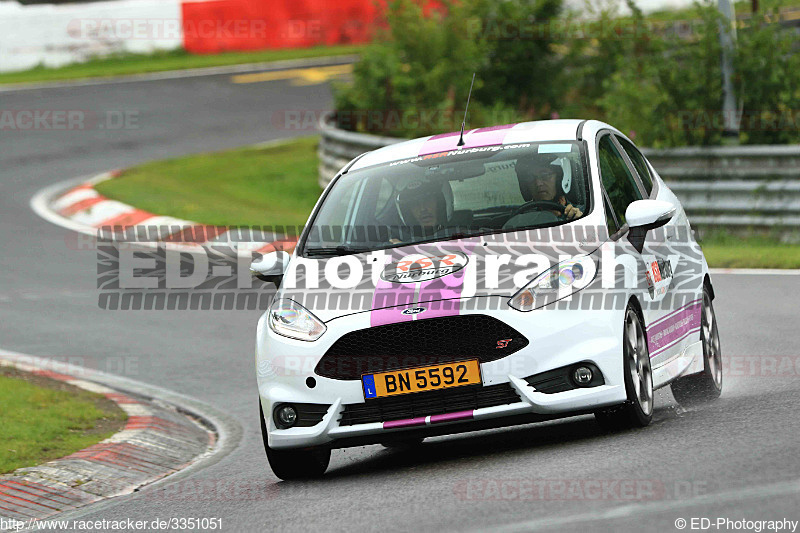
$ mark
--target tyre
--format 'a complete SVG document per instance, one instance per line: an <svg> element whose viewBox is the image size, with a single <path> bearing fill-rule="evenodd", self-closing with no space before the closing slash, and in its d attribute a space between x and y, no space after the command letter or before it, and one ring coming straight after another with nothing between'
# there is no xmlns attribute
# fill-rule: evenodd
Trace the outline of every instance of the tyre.
<svg viewBox="0 0 800 533"><path fill-rule="evenodd" d="M720 396L723 383L722 358L718 328L710 293L707 287L704 287L703 293L701 317L701 339L703 350L704 370L698 373L682 377L672 383L671 388L674 398L681 404L685 406L693 406L714 400Z"/></svg>
<svg viewBox="0 0 800 533"><path fill-rule="evenodd" d="M262 437L268 461L273 472L277 477L284 480L311 479L321 477L325 472L330 462L331 450L327 447L316 447L312 448L283 450L270 448L268 444L268 436L263 411L259 402Z"/></svg>
<svg viewBox="0 0 800 533"><path fill-rule="evenodd" d="M651 365L648 348L641 319L634 308L629 305L625 314L623 334L623 370L627 401L621 405L601 411L595 412L595 418L602 426L613 429L618 429L648 426L652 419L654 399Z"/></svg>

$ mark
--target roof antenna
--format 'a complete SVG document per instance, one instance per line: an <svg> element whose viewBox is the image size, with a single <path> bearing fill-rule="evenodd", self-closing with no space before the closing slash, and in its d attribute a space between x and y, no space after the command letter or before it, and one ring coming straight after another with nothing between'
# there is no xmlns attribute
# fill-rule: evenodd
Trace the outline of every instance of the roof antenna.
<svg viewBox="0 0 800 533"><path fill-rule="evenodd" d="M472 90L474 85L475 73L473 73L472 81L468 95L467 104L466 103L464 118L462 122L460 139L457 146L463 146L465 143L463 138L464 136L465 125L467 114L470 99Z"/></svg>

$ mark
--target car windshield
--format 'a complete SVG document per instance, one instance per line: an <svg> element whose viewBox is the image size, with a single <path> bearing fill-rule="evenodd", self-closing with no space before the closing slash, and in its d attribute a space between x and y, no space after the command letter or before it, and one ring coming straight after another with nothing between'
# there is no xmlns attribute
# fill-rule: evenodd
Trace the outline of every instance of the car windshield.
<svg viewBox="0 0 800 533"><path fill-rule="evenodd" d="M570 217L564 208L572 206L580 212L577 218L588 212L589 186L579 142L531 143L470 148L431 154L373 166L347 173L339 178L327 195L308 229L303 250L305 256L340 255L483 234L551 226L570 222Z"/></svg>

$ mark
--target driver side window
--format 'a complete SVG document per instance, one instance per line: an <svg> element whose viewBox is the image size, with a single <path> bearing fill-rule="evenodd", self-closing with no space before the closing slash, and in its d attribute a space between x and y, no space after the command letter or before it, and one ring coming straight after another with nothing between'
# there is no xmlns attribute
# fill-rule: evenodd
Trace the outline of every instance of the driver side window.
<svg viewBox="0 0 800 533"><path fill-rule="evenodd" d="M626 223L625 218L625 211L631 202L642 199L640 190L624 159L619 152L613 142L610 135L604 135L598 145L598 155L603 186L607 192L611 208L620 226Z"/></svg>

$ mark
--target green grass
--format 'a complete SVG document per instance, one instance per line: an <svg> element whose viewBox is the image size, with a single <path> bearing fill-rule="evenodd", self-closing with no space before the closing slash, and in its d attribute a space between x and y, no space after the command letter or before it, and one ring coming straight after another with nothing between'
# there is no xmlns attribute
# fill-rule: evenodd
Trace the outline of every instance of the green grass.
<svg viewBox="0 0 800 533"><path fill-rule="evenodd" d="M788 244L779 242L777 238L771 237L719 235L704 239L700 244L710 267L715 268L765 268L788 269L800 269L800 244Z"/></svg>
<svg viewBox="0 0 800 533"><path fill-rule="evenodd" d="M97 188L101 194L156 214L168 215L205 224L218 225L280 225L299 226L304 225L321 191L317 181L317 137L299 139L264 148L247 148L215 153L197 155L150 163L128 170L119 178L100 183Z"/></svg>
<svg viewBox="0 0 800 533"><path fill-rule="evenodd" d="M131 75L164 71L254 63L360 53L366 45L338 45L327 47L316 47L300 49L269 50L249 52L233 52L220 54L196 55L190 54L183 50L166 51L149 54L120 54L104 58L97 58L84 63L73 64L58 68L37 67L30 70L0 74L0 84L25 83L38 83L90 78Z"/></svg>
<svg viewBox="0 0 800 533"><path fill-rule="evenodd" d="M65 386L57 382L29 376L9 369L0 369L0 474L11 472L18 468L35 465L65 456L94 444L110 436L120 428L127 416L118 407L108 411L109 402L100 395ZM53 388L40 386L45 382L51 382Z"/></svg>

